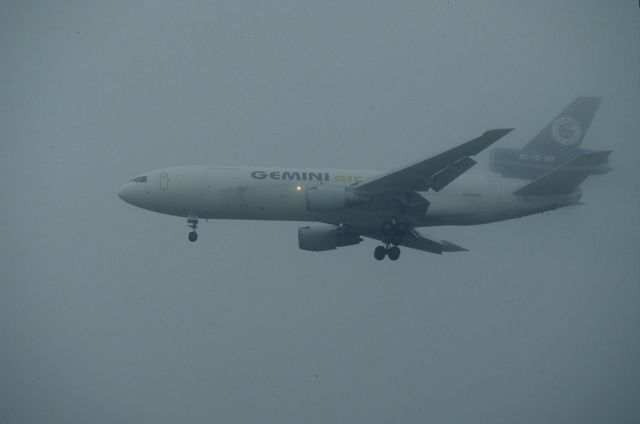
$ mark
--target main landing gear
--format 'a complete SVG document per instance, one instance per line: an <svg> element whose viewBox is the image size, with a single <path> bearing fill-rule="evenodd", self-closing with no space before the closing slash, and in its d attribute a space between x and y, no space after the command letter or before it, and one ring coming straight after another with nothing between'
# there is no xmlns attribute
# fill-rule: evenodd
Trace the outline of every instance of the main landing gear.
<svg viewBox="0 0 640 424"><path fill-rule="evenodd" d="M398 246L393 246L389 247L385 246L377 246L374 251L374 256L376 260L381 260L388 256L390 260L394 261L398 259L400 255L400 250Z"/></svg>
<svg viewBox="0 0 640 424"><path fill-rule="evenodd" d="M188 235L188 237L189 241L194 242L198 239L198 236L196 231L197 229L198 222L198 218L196 217L188 217L187 220L188 227L192 230Z"/></svg>
<svg viewBox="0 0 640 424"><path fill-rule="evenodd" d="M398 222L394 219L392 222L388 221L383 222L380 229L384 246L377 246L374 251L374 256L376 260L381 260L388 256L390 260L395 261L399 258L401 252L398 246L401 242L404 235L408 230L408 226L402 222Z"/></svg>

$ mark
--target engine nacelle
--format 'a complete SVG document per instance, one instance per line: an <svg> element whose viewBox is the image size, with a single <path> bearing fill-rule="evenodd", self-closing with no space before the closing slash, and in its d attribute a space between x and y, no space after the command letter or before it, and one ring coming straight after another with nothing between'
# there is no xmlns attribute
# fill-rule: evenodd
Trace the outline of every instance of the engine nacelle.
<svg viewBox="0 0 640 424"><path fill-rule="evenodd" d="M321 186L319 187L311 187L306 192L307 209L310 211L325 212L339 210L349 207L359 206L367 203L371 200L364 196L359 195L347 190L343 187Z"/></svg>
<svg viewBox="0 0 640 424"><path fill-rule="evenodd" d="M314 251L324 251L336 249L337 247L353 245L359 244L363 239L357 234L345 232L342 228L332 225L319 225L315 226L299 227L298 234L299 248L303 250Z"/></svg>

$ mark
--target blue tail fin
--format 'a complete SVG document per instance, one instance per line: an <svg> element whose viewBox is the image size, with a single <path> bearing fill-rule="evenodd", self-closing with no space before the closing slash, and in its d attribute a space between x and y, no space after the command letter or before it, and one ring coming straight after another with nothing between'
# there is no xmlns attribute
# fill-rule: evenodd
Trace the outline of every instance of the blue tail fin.
<svg viewBox="0 0 640 424"><path fill-rule="evenodd" d="M535 179L549 171L582 154L590 151L579 148L601 102L601 97L578 97L550 122L546 127L521 149L496 148L491 151L490 166L492 171L497 172L506 177L526 179ZM594 174L603 172L600 168L592 170Z"/></svg>
<svg viewBox="0 0 640 424"><path fill-rule="evenodd" d="M564 156L569 151L574 151L578 149L581 144L601 101L600 97L578 97L557 116L535 137L522 149L534 153L546 155L558 154Z"/></svg>

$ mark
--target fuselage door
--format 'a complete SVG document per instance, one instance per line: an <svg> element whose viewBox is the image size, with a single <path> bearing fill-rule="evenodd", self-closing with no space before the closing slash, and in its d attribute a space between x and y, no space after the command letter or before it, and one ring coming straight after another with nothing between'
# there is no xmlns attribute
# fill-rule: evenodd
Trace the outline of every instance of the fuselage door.
<svg viewBox="0 0 640 424"><path fill-rule="evenodd" d="M163 190L167 190L168 186L168 174L166 173L161 173L160 176L160 189Z"/></svg>

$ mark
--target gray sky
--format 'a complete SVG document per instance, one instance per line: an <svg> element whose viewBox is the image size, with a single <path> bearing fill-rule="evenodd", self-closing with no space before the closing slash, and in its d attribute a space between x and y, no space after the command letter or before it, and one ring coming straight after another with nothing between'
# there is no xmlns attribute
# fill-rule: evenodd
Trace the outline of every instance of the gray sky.
<svg viewBox="0 0 640 424"><path fill-rule="evenodd" d="M637 1L325 1L162 1L5 1L0 4L0 303L0 421L4 423L133 422L353 422L636 423L640 414L640 191L638 165L640 154L640 12ZM583 145L588 148L612 150L613 172L584 183L584 205L517 220L469 228L433 228L429 233L467 247L470 252L439 257L405 249L399 263L373 260L374 241L318 255L297 250L297 223L211 221L201 225L199 243L188 243L186 221L133 208L116 197L117 189L132 176L150 169L183 164L224 164L387 169L465 141L492 127L516 127L498 146L520 147L577 95L598 95L604 98ZM485 154L476 172L487 168Z"/></svg>

